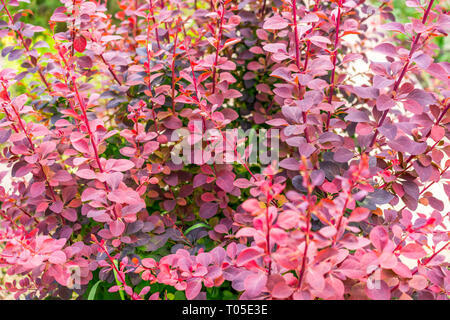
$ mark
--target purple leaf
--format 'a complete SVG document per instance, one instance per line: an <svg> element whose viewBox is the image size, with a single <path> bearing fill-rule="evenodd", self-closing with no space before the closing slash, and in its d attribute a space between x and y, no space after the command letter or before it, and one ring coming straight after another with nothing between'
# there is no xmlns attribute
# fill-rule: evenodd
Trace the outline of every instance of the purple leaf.
<svg viewBox="0 0 450 320"><path fill-rule="evenodd" d="M113 237L116 237L121 236L125 229L125 225L124 222L118 219L109 223L110 231Z"/></svg>
<svg viewBox="0 0 450 320"><path fill-rule="evenodd" d="M293 293L294 289L288 286L283 278L281 278L282 280L277 282L273 287L272 290L272 297L276 298L277 299L285 299L289 297Z"/></svg>
<svg viewBox="0 0 450 320"><path fill-rule="evenodd" d="M279 165L282 168L294 171L298 171L300 167L300 165L299 161L294 158L288 158L281 160Z"/></svg>
<svg viewBox="0 0 450 320"><path fill-rule="evenodd" d="M416 172L419 176L422 182L425 182L429 180L433 171L432 170L432 165L424 166L420 163L421 162L417 160L413 162L413 166Z"/></svg>
<svg viewBox="0 0 450 320"><path fill-rule="evenodd" d="M387 244L389 240L388 238L388 234L385 228L381 226L375 226L371 231L369 235L369 237L372 243L377 250L382 251Z"/></svg>
<svg viewBox="0 0 450 320"><path fill-rule="evenodd" d="M432 94L420 89L414 89L408 94L407 98L410 99L414 100L423 106L427 106L435 102L436 100Z"/></svg>
<svg viewBox="0 0 450 320"><path fill-rule="evenodd" d="M95 172L89 169L80 169L82 170L78 170L75 174L79 177L85 179L95 179L96 177Z"/></svg>
<svg viewBox="0 0 450 320"><path fill-rule="evenodd" d="M420 245L416 243L410 243L403 247L400 251L402 255L408 258L413 259L420 259L426 256L426 252L421 245Z"/></svg>
<svg viewBox="0 0 450 320"><path fill-rule="evenodd" d="M326 132L320 135L318 142L324 144L322 143L333 142L342 142L342 137L332 132Z"/></svg>
<svg viewBox="0 0 450 320"><path fill-rule="evenodd" d="M250 247L241 251L238 256L236 260L236 264L239 266L243 266L248 263L260 257L263 253L255 248Z"/></svg>
<svg viewBox="0 0 450 320"><path fill-rule="evenodd" d="M67 259L66 254L62 251L54 251L49 257L49 262L53 263L54 264L63 264L65 263Z"/></svg>
<svg viewBox="0 0 450 320"><path fill-rule="evenodd" d="M371 280L373 281L367 283L366 289L366 293L369 298L373 300L390 300L391 294L389 286L382 280Z"/></svg>
<svg viewBox="0 0 450 320"><path fill-rule="evenodd" d="M384 43L377 45L374 49L374 51L381 53L388 56L396 56L397 53L396 50L395 46L389 43Z"/></svg>
<svg viewBox="0 0 450 320"><path fill-rule="evenodd" d="M255 297L260 294L264 287L265 287L267 280L267 275L261 272L257 272L259 273L253 274L245 278L244 282L244 286L247 294L251 297Z"/></svg>
<svg viewBox="0 0 450 320"><path fill-rule="evenodd" d="M235 175L231 172L227 171L222 171L218 176L216 180L216 182L217 186L221 188L223 190L229 193L230 192L233 190L234 186L233 182L234 182Z"/></svg>
<svg viewBox="0 0 450 320"><path fill-rule="evenodd" d="M40 195L43 195L45 191L45 182L41 181L42 182L36 182L31 185L30 190L30 194L32 197L36 197Z"/></svg>
<svg viewBox="0 0 450 320"><path fill-rule="evenodd" d="M61 214L64 218L72 222L78 221L77 220L77 212L73 208L69 208L64 210L63 210Z"/></svg>
<svg viewBox="0 0 450 320"><path fill-rule="evenodd" d="M317 186L321 186L325 179L325 175L324 171L319 169L320 170L313 170L310 175L312 185Z"/></svg>
<svg viewBox="0 0 450 320"><path fill-rule="evenodd" d="M270 30L278 30L286 28L289 24L288 23L285 19L278 15L275 15L270 18L266 19L263 25L263 29Z"/></svg>
<svg viewBox="0 0 450 320"><path fill-rule="evenodd" d="M397 139L389 141L388 144L391 148L400 152L406 153L410 153L412 155L418 155L424 153L428 145L424 142L416 142L409 139L409 138L405 136L401 136L397 138Z"/></svg>
<svg viewBox="0 0 450 320"><path fill-rule="evenodd" d="M186 294L186 298L189 300L191 300L197 297L199 294L201 290L202 286L202 282L201 278L191 278L186 281L186 288L185 292Z"/></svg>
<svg viewBox="0 0 450 320"><path fill-rule="evenodd" d="M345 121L358 122L368 122L370 121L368 116L365 112L361 110L352 109L348 111L348 115L345 117Z"/></svg>
<svg viewBox="0 0 450 320"><path fill-rule="evenodd" d="M376 103L377 108L379 111L383 111L388 110L392 108L396 105L394 100L387 95L383 94L377 98Z"/></svg>
<svg viewBox="0 0 450 320"><path fill-rule="evenodd" d="M418 186L412 181L405 181L403 184L403 188L406 193L407 194L412 197L412 198L417 200L419 197L419 195L420 191Z"/></svg>
<svg viewBox="0 0 450 320"><path fill-rule="evenodd" d="M335 152L333 158L336 161L342 163L348 163L348 161L354 157L354 153L352 151L345 148L338 148Z"/></svg>
<svg viewBox="0 0 450 320"><path fill-rule="evenodd" d="M199 213L200 217L204 219L208 219L212 217L217 213L219 205L217 204L219 203L212 202L208 202L206 203L205 203L200 206Z"/></svg>
<svg viewBox="0 0 450 320"><path fill-rule="evenodd" d="M397 134L397 128L395 125L385 122L382 126L378 128L379 132L389 139L389 140L393 140L396 138Z"/></svg>
<svg viewBox="0 0 450 320"><path fill-rule="evenodd" d="M122 171L127 171L134 167L135 165L132 161L125 159L121 159L117 160L113 159L109 159L107 162L107 166L109 165L111 166L111 170L115 171L119 171L124 172Z"/></svg>

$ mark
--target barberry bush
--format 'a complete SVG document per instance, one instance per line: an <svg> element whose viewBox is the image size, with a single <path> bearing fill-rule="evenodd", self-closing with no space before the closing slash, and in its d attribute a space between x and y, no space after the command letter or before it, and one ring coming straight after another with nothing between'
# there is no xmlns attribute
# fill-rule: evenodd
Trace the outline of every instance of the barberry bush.
<svg viewBox="0 0 450 320"><path fill-rule="evenodd" d="M442 59L442 44L450 30L448 3L431 0L411 0L404 2L413 15L398 23L391 1L337 0L113 0L107 1L61 0L45 27L32 25L27 0L1 0L0 27L1 44L0 97L1 111L0 266L13 280L1 286L17 299L71 298L92 299L448 299L450 290L449 241L450 90L449 85L450 63ZM254 144L229 133L250 129L279 142L270 151L278 157L273 162L249 161ZM201 144L201 156L178 162L174 154L183 139L190 146ZM229 155L234 161L218 161Z"/></svg>

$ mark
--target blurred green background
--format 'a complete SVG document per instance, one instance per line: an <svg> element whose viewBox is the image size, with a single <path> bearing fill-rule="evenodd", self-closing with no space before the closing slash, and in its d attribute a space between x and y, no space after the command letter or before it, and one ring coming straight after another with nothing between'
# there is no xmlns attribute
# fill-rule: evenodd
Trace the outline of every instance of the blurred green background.
<svg viewBox="0 0 450 320"><path fill-rule="evenodd" d="M30 2L29 4L25 3L21 3L20 8L32 10L33 15L26 18L22 21L25 21L35 25L39 25L44 27L48 27L48 22L55 9L64 5L58 0L29 0ZM107 2L108 12L114 14L119 10L118 0L110 0Z"/></svg>
<svg viewBox="0 0 450 320"><path fill-rule="evenodd" d="M423 15L417 8L413 8L406 6L406 0L393 0L393 12L398 22L405 23L409 21L411 17L418 19L421 19ZM450 61L450 37L441 36L434 39L435 43L439 46L440 50L436 57L436 62ZM433 5L433 9L437 4L444 8L448 11L450 8L450 1L446 1L436 1ZM379 1L371 0L373 4L378 6L383 2ZM421 0L420 2L426 5L428 4L428 0Z"/></svg>

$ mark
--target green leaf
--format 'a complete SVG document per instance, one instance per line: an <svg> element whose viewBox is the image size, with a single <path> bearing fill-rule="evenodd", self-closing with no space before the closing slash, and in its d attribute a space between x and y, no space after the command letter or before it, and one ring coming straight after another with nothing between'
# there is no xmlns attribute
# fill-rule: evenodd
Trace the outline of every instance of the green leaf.
<svg viewBox="0 0 450 320"><path fill-rule="evenodd" d="M114 275L117 286L121 287L121 283L118 279L118 275L115 268L113 268ZM119 289L119 293L121 298L121 300L125 300L125 297L122 289ZM117 260L114 260L114 265L115 265L117 269L119 269Z"/></svg>
<svg viewBox="0 0 450 320"><path fill-rule="evenodd" d="M91 289L88 296L88 300L94 300L97 289L99 285L102 281L100 280L96 282Z"/></svg>
<svg viewBox="0 0 450 320"><path fill-rule="evenodd" d="M173 293L167 293L167 298L170 300L174 300L175 296Z"/></svg>
<svg viewBox="0 0 450 320"><path fill-rule="evenodd" d="M174 295L174 300L186 300L185 293L180 291L176 291Z"/></svg>
<svg viewBox="0 0 450 320"><path fill-rule="evenodd" d="M197 229L203 227L207 228L208 229L213 229L210 226L203 222L199 222L201 223L198 223L188 228L185 232L185 234L186 234L195 229Z"/></svg>

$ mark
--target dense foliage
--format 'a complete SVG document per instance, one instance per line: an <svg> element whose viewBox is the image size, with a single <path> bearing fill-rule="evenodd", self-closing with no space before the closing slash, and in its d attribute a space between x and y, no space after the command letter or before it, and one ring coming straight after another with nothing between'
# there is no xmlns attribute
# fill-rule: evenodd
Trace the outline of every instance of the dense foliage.
<svg viewBox="0 0 450 320"><path fill-rule="evenodd" d="M447 299L450 288L448 211L440 197L428 191L435 184L449 197L450 115L449 62L434 59L441 53L437 44L450 32L450 15L439 1L406 0L406 6L418 14L404 23L396 22L391 2L374 3L362 0L301 1L291 0L131 0L109 1L61 0L46 27L31 25L25 0L0 0L3 68L0 72L0 136L3 185L0 189L0 266L16 278L3 287L18 298L154 299ZM280 160L268 163L248 161L254 145L237 138L237 130L253 129L271 140L279 139L278 147L271 150ZM174 152L182 141L207 150L187 163L174 161ZM119 10L109 11L111 1ZM230 156L236 161L219 161Z"/></svg>

